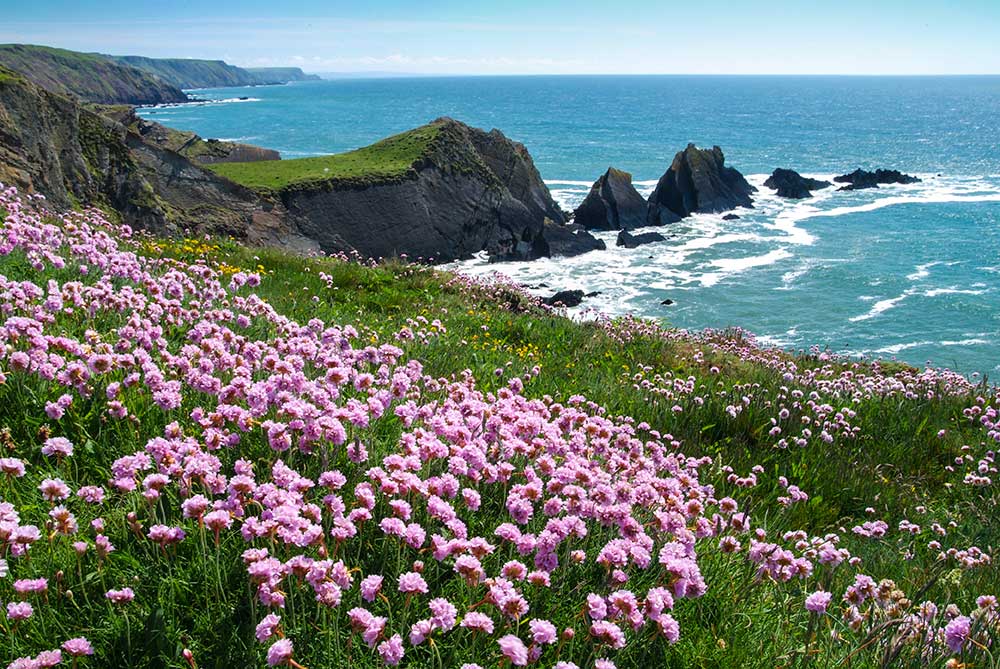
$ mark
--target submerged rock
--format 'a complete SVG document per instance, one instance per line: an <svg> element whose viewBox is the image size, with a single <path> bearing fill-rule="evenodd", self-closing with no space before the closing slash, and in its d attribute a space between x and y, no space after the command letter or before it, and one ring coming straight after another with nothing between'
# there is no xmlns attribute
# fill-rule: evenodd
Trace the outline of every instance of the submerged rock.
<svg viewBox="0 0 1000 669"><path fill-rule="evenodd" d="M722 151L717 145L710 150L696 148L695 144L689 144L684 150L677 153L670 167L660 179L648 202L647 225L661 225L677 221L694 213L715 213L724 212L740 206L752 207L751 194L756 191L736 169L725 166L725 159Z"/></svg>
<svg viewBox="0 0 1000 669"><path fill-rule="evenodd" d="M738 220L741 218L740 216L735 214L730 213L723 216L723 220L729 221L734 220Z"/></svg>
<svg viewBox="0 0 1000 669"><path fill-rule="evenodd" d="M554 306L559 305L567 307L575 307L582 303L585 296L583 290L564 290L556 293L550 297L542 300L543 304L550 306Z"/></svg>
<svg viewBox="0 0 1000 669"><path fill-rule="evenodd" d="M831 187L831 182L804 177L792 170L788 169L778 168L772 174L764 183L765 186L776 190L778 196L793 199L803 199L812 197L811 191Z"/></svg>
<svg viewBox="0 0 1000 669"><path fill-rule="evenodd" d="M614 168L610 167L593 185L586 198L574 212L574 222L588 229L609 230L628 230L645 225L647 203L633 186L631 174Z"/></svg>
<svg viewBox="0 0 1000 669"><path fill-rule="evenodd" d="M911 184L921 182L919 178L902 173L897 170L878 169L873 172L859 169L850 173L834 177L835 182L848 184L837 190L846 191L873 188L878 188L879 184Z"/></svg>
<svg viewBox="0 0 1000 669"><path fill-rule="evenodd" d="M624 229L617 235L616 246L632 249L645 244L667 240L664 236L656 232L650 232L633 235Z"/></svg>
<svg viewBox="0 0 1000 669"><path fill-rule="evenodd" d="M606 244L592 235L581 226L573 224L560 225L547 221L544 226L538 249L541 257L554 257L558 256L569 257L596 250L606 250Z"/></svg>

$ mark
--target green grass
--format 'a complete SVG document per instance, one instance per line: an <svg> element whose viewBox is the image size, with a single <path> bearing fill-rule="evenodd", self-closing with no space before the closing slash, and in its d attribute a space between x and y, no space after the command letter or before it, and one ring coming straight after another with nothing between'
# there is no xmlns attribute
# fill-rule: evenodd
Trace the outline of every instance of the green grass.
<svg viewBox="0 0 1000 669"><path fill-rule="evenodd" d="M263 191L276 191L333 182L374 183L396 179L406 174L416 160L426 153L438 135L440 125L432 123L382 140L372 145L348 152L326 156L274 161L262 161L247 163L224 163L207 166L214 172L230 180L253 189Z"/></svg>
<svg viewBox="0 0 1000 669"><path fill-rule="evenodd" d="M942 466L984 437L980 429L961 415L969 399L900 398L852 402L863 437L828 447L816 442L803 449L777 450L767 432L773 408L756 399L735 419L726 414L727 397L748 384L759 388L756 397L777 395L786 382L779 372L722 352L696 357L691 342L643 335L624 346L596 325L574 321L530 307L514 292L487 299L451 285L447 273L391 262L371 267L322 258L304 259L280 251L245 248L234 243L162 242L145 246L146 254L266 271L257 293L282 313L303 323L315 317L331 324L354 324L366 339L385 342L412 318L440 319L447 331L407 350L435 377L471 370L485 390L496 391L506 383L492 371L506 367L505 379L539 365L543 372L525 389L529 397L584 395L616 414L630 415L676 437L688 455L710 455L744 473L755 463L764 466L767 480L754 490L753 522L774 536L801 527L819 535L864 521L868 505L892 523L908 515L917 504L926 505L927 518L955 519L948 542L986 548L1000 544L1000 527L989 515L998 501L946 483ZM85 629L101 653L85 666L185 667L180 649L191 648L201 667L263 666L263 647L253 641L253 626L261 619L238 554L247 546L238 539L203 552L196 541L185 541L168 557L142 541L124 536L101 574L66 574L76 600L54 597L10 642L10 658L44 647L64 628ZM873 667L882 660L876 643L841 662L862 640L831 644L826 620L818 631L802 608L803 586L753 579L754 568L741 557L705 549L701 563L710 590L703 598L680 601L675 613L683 631L678 645L637 642L617 654L617 667ZM171 420L185 421L198 398L167 414L148 403L132 405L136 423L102 421L100 396L77 402L60 422L47 421L40 408L60 391L42 382L0 385L0 427L11 431L0 443L12 456L29 457L38 450L39 430L52 424L79 447L70 464L92 481L108 477L103 469L112 458L137 450ZM956 601L967 612L976 593L1000 592L1000 570L944 571L922 552L927 539L911 541L919 560L909 560L897 540L859 540L842 531L851 551L863 559L864 570L877 578L893 578L907 594L926 588L925 599ZM301 593L290 593L293 600L285 616L296 645L296 658L311 669L381 666L345 630L326 623L325 613ZM713 388L704 406L677 414L668 403L633 388L631 378L640 371L646 378L665 373ZM486 662L494 648L448 640L434 658L427 646L409 652L405 667L451 667L469 661ZM21 254L0 257L0 273L12 280L80 280L72 270L36 272ZM123 324L128 314L105 314L99 323L81 314L65 314L58 323L65 333L79 338L88 328L106 332ZM137 591L136 604L125 617L100 601L104 579L114 588L130 582ZM811 494L809 503L774 513L779 475L787 476ZM397 448L398 426L391 424L365 437L374 461ZM55 541L52 558L41 545L33 563L42 575L46 563L75 564L70 547ZM372 543L360 554L341 557L368 570L391 558ZM270 453L259 437L249 438L239 455L264 460ZM122 528L127 511L149 512L138 507L102 509L107 525ZM854 573L834 570L827 588L839 594ZM605 576L597 569L580 569L581 592ZM721 495L733 492L719 472L711 473ZM182 331L164 333L173 350L184 342ZM800 370L823 365L815 357L798 357ZM487 525L503 512L485 499ZM919 658L902 657L895 666L920 666ZM642 592L651 583L637 579L628 586ZM78 517L82 526L92 519L86 509ZM83 280L89 285L100 278L95 272Z"/></svg>

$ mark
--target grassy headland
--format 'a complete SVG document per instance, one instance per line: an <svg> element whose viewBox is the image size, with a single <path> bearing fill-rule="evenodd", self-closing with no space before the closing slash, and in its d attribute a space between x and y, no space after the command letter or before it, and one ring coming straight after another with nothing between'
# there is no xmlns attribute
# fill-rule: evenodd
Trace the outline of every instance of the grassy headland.
<svg viewBox="0 0 1000 669"><path fill-rule="evenodd" d="M406 174L417 160L426 154L439 133L440 124L433 123L383 139L376 143L350 152L326 156L245 163L231 163L212 165L209 169L226 178L255 190L276 192L287 189L306 188L333 182L345 182L366 184L398 178Z"/></svg>

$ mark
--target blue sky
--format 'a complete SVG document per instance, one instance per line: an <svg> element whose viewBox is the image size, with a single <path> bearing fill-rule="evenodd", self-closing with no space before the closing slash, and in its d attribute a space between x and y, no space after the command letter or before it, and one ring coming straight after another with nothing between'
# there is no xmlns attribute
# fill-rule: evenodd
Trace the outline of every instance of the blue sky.
<svg viewBox="0 0 1000 669"><path fill-rule="evenodd" d="M0 24L0 42L38 43L79 50L164 57L220 58L241 66L296 65L313 72L389 71L394 72L477 74L550 73L762 73L873 74L1000 73L1000 0L876 0L735 2L731 0L634 0L630 2L515 0L491 3L450 0L324 1L296 2L159 0L155 2L104 0L2 0L4 21Z"/></svg>

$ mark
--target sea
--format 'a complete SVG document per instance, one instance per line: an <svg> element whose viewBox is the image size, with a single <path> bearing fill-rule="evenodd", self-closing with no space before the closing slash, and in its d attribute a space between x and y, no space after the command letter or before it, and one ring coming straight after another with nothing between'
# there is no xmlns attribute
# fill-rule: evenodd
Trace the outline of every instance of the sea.
<svg viewBox="0 0 1000 669"><path fill-rule="evenodd" d="M947 367L977 378L998 376L1000 369L1000 77L680 76L512 76L504 77L428 77L330 80L275 86L191 91L205 102L139 110L144 117L209 137L252 143L279 150L285 159L351 150L446 115L485 129L497 128L526 146L555 199L569 211L582 201L593 182L610 166L629 171L639 192L647 196L676 153L691 142L704 147L721 146L728 162L758 187L753 209L738 209L739 220L723 220L722 214L698 215L659 230L668 239L631 250L615 247L615 233L599 233L609 248L577 257L493 264L480 257L448 266L472 275L503 273L543 296L568 288L594 292L575 313L633 314L692 330L738 326L754 333L762 343L798 350L813 348L853 356ZM803 201L784 200L762 185L768 174L779 166L824 179L856 169L893 168L922 178L920 183L844 193L830 187Z"/></svg>

